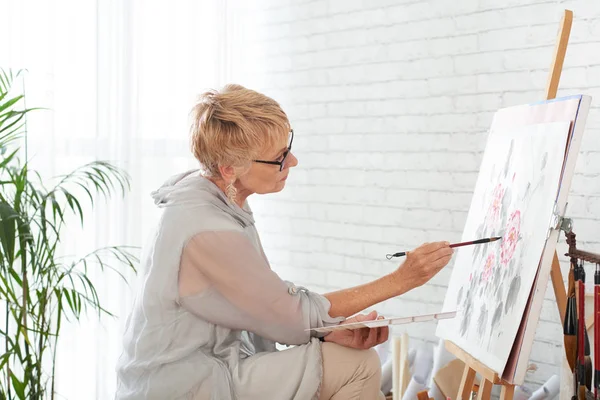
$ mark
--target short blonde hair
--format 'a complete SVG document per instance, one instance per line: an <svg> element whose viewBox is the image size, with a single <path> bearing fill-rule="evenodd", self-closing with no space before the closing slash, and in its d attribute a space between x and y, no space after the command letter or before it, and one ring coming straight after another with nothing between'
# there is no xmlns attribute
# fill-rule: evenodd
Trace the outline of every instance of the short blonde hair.
<svg viewBox="0 0 600 400"><path fill-rule="evenodd" d="M219 91L211 90L202 94L191 112L192 116L191 135L191 148L196 159L203 165L206 176L220 177L218 166L233 166L237 168L248 167L251 160L257 159L264 150L272 148L280 142L284 148L290 129L290 124L287 116L278 103L268 96L235 84L229 84Z"/></svg>

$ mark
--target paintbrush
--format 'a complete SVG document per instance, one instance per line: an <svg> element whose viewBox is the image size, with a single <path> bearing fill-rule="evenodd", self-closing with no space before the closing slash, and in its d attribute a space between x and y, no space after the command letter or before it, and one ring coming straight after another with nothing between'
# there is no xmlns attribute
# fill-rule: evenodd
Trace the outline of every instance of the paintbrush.
<svg viewBox="0 0 600 400"><path fill-rule="evenodd" d="M578 327L577 331L578 343L578 372L579 394L579 398L583 400L585 399L586 382L585 375L585 299L584 285L585 279L585 271L581 263L578 270L577 292L578 290Z"/></svg>
<svg viewBox="0 0 600 400"><path fill-rule="evenodd" d="M588 337L587 329L585 329L585 346L584 353L585 385L590 392L592 388L592 381L593 369L590 348L589 335Z"/></svg>
<svg viewBox="0 0 600 400"><path fill-rule="evenodd" d="M594 379L594 398L597 399L598 397L598 389L600 386L600 316L600 264L597 264L595 273L594 278L595 283L594 290L594 337L595 355L594 364L595 368Z"/></svg>
<svg viewBox="0 0 600 400"><path fill-rule="evenodd" d="M568 283L567 304L565 312L565 318L563 324L564 344L567 361L572 372L575 372L575 367L577 352L577 338L576 334L577 328L577 310L576 305L574 277L575 273L575 269L571 263L568 279Z"/></svg>
<svg viewBox="0 0 600 400"><path fill-rule="evenodd" d="M488 243L496 241L502 239L501 235L500 237L496 237L480 239L472 241L458 243L450 244L449 247L452 248L461 247L471 245ZM403 251L405 252L400 252L392 254L387 254L386 257L388 260L394 257L400 257L408 255L408 251Z"/></svg>

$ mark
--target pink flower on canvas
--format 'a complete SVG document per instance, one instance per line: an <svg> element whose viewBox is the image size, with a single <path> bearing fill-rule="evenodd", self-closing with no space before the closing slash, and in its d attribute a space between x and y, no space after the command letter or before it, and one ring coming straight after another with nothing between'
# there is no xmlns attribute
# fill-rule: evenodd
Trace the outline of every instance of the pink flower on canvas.
<svg viewBox="0 0 600 400"><path fill-rule="evenodd" d="M489 208L487 217L489 222L492 223L496 222L499 218L502 206L502 200L504 195L505 189L499 183L494 189L492 195L492 201Z"/></svg>
<svg viewBox="0 0 600 400"><path fill-rule="evenodd" d="M491 276L493 271L493 267L495 263L495 257L494 253L490 253L487 258L482 275L482 279L487 282Z"/></svg>
<svg viewBox="0 0 600 400"><path fill-rule="evenodd" d="M501 264L505 266L512 258L514 254L515 250L520 234L520 212L521 211L517 210L512 213L508 222L504 236L502 242L500 260Z"/></svg>

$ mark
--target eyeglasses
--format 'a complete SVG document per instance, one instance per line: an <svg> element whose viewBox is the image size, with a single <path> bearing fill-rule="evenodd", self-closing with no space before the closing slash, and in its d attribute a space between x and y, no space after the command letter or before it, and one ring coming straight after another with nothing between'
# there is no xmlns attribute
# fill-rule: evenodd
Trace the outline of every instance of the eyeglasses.
<svg viewBox="0 0 600 400"><path fill-rule="evenodd" d="M286 159L291 150L294 136L293 128L290 132L291 137L289 146L288 147L286 151L284 152L280 161L271 161L257 160L253 160L253 162L268 164L273 165L277 165L280 167L279 170L282 171L284 167Z"/></svg>

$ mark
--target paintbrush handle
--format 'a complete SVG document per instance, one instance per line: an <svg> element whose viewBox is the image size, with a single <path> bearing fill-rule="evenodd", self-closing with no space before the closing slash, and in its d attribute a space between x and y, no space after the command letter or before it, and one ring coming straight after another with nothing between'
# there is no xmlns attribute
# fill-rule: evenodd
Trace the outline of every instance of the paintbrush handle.
<svg viewBox="0 0 600 400"><path fill-rule="evenodd" d="M586 382L585 363L585 287L585 273L582 267L580 267L579 274L578 291L579 293L578 314L578 382L581 390L581 386L585 387ZM581 396L581 391L580 392L580 398Z"/></svg>
<svg viewBox="0 0 600 400"><path fill-rule="evenodd" d="M495 241L494 238L483 238L485 239L480 239L472 241L462 242L458 243L450 244L449 248L454 248L459 247L477 244L491 243L489 242Z"/></svg>
<svg viewBox="0 0 600 400"><path fill-rule="evenodd" d="M582 281L579 281L578 288L579 295L578 302L578 359L582 366L584 362L585 336L585 311L584 304L585 298L584 285Z"/></svg>
<svg viewBox="0 0 600 400"><path fill-rule="evenodd" d="M497 237L495 238L488 238L480 239L473 241L464 242L451 244L448 246L451 248L461 247L471 245L477 244L481 244L493 242L500 239L501 238ZM392 254L387 254L386 257L389 261L392 258L406 256L408 252L404 251L405 252L400 252Z"/></svg>
<svg viewBox="0 0 600 400"><path fill-rule="evenodd" d="M594 299L594 353L595 351L594 364L595 368L594 375L594 383L595 393L597 393L597 390L600 386L600 325L600 285L598 284L600 279L600 271L597 270L595 274Z"/></svg>

